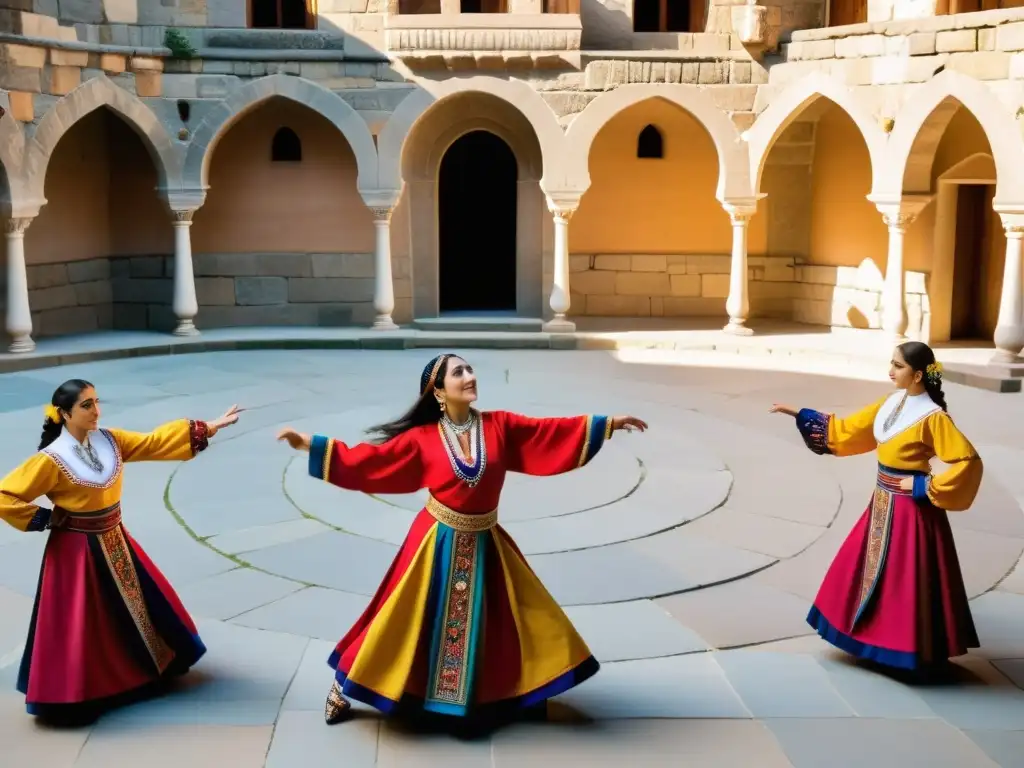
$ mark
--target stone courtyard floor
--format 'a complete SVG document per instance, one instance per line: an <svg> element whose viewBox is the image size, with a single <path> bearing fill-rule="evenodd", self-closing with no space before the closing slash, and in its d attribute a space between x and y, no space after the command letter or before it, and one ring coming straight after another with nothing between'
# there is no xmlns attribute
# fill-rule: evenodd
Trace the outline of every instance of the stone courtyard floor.
<svg viewBox="0 0 1024 768"><path fill-rule="evenodd" d="M986 461L986 479L975 507L951 518L983 648L957 660L957 679L945 685L910 686L853 663L812 635L803 618L831 557L869 499L875 474L873 456L837 460L814 456L803 447L790 419L766 413L773 401L843 412L863 406L887 390L884 366L869 376L836 358L815 373L757 369L684 354L477 350L466 352L481 378L481 406L540 415L631 412L651 422L648 434L618 435L585 470L553 478L510 477L502 503L502 521L604 664L598 676L555 700L546 723L517 724L478 741L408 732L360 707L354 721L327 728L321 712L332 675L325 658L376 588L423 497L374 498L345 492L307 478L304 461L272 438L282 424L355 441L363 427L403 411L415 395L419 372L434 351L227 351L95 362L0 375L0 467L13 468L36 448L43 406L55 386L72 375L97 383L107 424L144 431L175 417L214 418L235 401L251 410L195 462L137 465L127 467L123 504L127 526L173 583L198 622L209 653L169 696L111 713L89 728L52 730L28 717L13 685L45 537L0 528L0 764L7 768L161 767L300 768L307 765L380 766L704 766L745 768L871 766L1024 766L1024 459L1024 397L947 386L951 411Z"/></svg>

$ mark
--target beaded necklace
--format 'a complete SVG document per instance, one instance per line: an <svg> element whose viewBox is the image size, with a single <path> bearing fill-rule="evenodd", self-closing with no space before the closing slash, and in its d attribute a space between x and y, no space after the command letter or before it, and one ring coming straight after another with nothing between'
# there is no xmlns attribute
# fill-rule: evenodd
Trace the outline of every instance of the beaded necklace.
<svg viewBox="0 0 1024 768"><path fill-rule="evenodd" d="M448 418L444 418L437 424L455 475L471 487L475 487L481 480L485 470L487 461L486 446L483 435L482 421L476 411L472 411L468 425L454 425ZM458 439L458 433L469 431L470 454L470 464L464 461Z"/></svg>

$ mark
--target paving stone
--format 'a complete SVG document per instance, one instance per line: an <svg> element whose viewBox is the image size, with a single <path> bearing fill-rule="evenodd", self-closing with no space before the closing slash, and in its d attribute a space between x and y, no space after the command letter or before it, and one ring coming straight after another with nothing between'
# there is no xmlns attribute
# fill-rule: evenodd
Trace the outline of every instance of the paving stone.
<svg viewBox="0 0 1024 768"><path fill-rule="evenodd" d="M847 704L861 717L895 719L933 718L938 717L918 694L914 687L897 681L875 669L857 664L851 656L818 655L816 660L827 674L832 685Z"/></svg>
<svg viewBox="0 0 1024 768"><path fill-rule="evenodd" d="M12 768L32 768L39 765L48 768L72 768L91 732L90 728L67 728L41 727L35 718L25 712L24 697L13 689L13 679L3 679L4 686L0 694L0 737L4 746L3 765Z"/></svg>
<svg viewBox="0 0 1024 768"><path fill-rule="evenodd" d="M729 681L755 718L852 717L854 712L832 685L826 673L813 658L804 656L748 652L726 651L714 655Z"/></svg>
<svg viewBox="0 0 1024 768"><path fill-rule="evenodd" d="M765 723L779 741L795 768L812 768L826 763L837 768L860 768L867 762L880 768L900 768L909 764L916 764L954 768L995 766L980 749L947 723L931 720L881 720L856 718L840 720L820 719L771 719Z"/></svg>
<svg viewBox="0 0 1024 768"><path fill-rule="evenodd" d="M365 609L370 600L367 596L316 587L309 587L274 602L247 612L235 617L231 623L263 629L294 633L329 641L335 643L343 636Z"/></svg>
<svg viewBox="0 0 1024 768"><path fill-rule="evenodd" d="M241 768L263 768L274 728L270 726L226 726L147 724L127 726L101 720L93 730L74 765L78 768L106 768L112 765L138 763L155 768L174 768L186 764L193 768L220 768L226 765Z"/></svg>
<svg viewBox="0 0 1024 768"><path fill-rule="evenodd" d="M343 755L345 768L373 768L376 764L379 722L376 718L357 719L332 727L326 727L323 717L323 700L318 711L287 711L282 713L275 729L273 743L266 757L266 768L292 768L299 765L332 764Z"/></svg>
<svg viewBox="0 0 1024 768"><path fill-rule="evenodd" d="M972 741L996 764L1002 768L1024 768L1024 731L1000 731L968 730L963 732Z"/></svg>
<svg viewBox="0 0 1024 768"><path fill-rule="evenodd" d="M238 568L192 582L177 591L194 616L221 620L230 619L260 606L271 604L284 597L303 588L303 585L247 568Z"/></svg>
<svg viewBox="0 0 1024 768"><path fill-rule="evenodd" d="M325 532L324 525L317 521L304 518L267 525L250 527L234 530L210 537L206 542L219 551L231 554L243 553L297 540Z"/></svg>
<svg viewBox="0 0 1024 768"><path fill-rule="evenodd" d="M430 768L441 765L457 768L492 768L492 747L488 740L457 740L448 735L408 731L398 723L386 720L381 723L379 733L377 765L381 768Z"/></svg>
<svg viewBox="0 0 1024 768"><path fill-rule="evenodd" d="M985 660L968 657L956 659L956 665L963 670L952 682L944 685L922 686L916 691L926 704L942 718L957 728L979 730L1020 730L1020 725L1024 720L1024 693Z"/></svg>
<svg viewBox="0 0 1024 768"><path fill-rule="evenodd" d="M600 605L573 606L566 609L566 613L599 661L605 662L662 657L707 650L707 645L697 633L675 620L655 603L647 600Z"/></svg>
<svg viewBox="0 0 1024 768"><path fill-rule="evenodd" d="M494 768L517 768L524 765L543 764L584 765L595 768L617 768L623 765L654 768L671 765L684 765L696 768L717 768L747 766L762 768L789 768L790 764L776 740L762 723L750 721L688 718L684 720L653 720L601 721L578 725L554 724L518 725L498 733L492 739Z"/></svg>

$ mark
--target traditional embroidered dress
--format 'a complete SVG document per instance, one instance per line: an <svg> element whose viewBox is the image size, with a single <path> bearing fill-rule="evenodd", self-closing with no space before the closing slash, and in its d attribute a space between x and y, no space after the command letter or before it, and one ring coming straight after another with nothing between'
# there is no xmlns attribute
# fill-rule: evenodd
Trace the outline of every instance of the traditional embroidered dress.
<svg viewBox="0 0 1024 768"><path fill-rule="evenodd" d="M973 446L955 426L952 419L926 394L911 396L900 391L848 417L840 418L808 409L799 412L796 423L808 447L816 453L849 456L877 450L879 464L876 486L871 503L840 549L828 571L807 619L825 640L854 655L893 667L915 670L942 663L979 645L946 512L968 510L976 497L983 474L982 462ZM929 461L935 456L950 467L936 476L929 476ZM913 476L913 491L900 490L900 481Z"/></svg>
<svg viewBox="0 0 1024 768"><path fill-rule="evenodd" d="M391 714L404 704L438 714L458 716L529 707L568 690L598 672L599 665L567 617L530 568L513 541L497 523L499 498L508 471L541 476L560 474L588 464L611 434L610 420L603 416L535 419L506 412L477 413L479 428L472 433L472 456L465 462L455 438L442 423L414 428L381 445L363 444L352 447L320 435L313 437L309 460L309 474L343 488L366 493L403 494L426 488L431 492L367 610L336 647L329 660L343 693Z"/></svg>
<svg viewBox="0 0 1024 768"><path fill-rule="evenodd" d="M208 428L203 422L179 420L148 434L103 429L90 433L91 457L65 429L59 438L0 481L0 518L21 531L49 530L33 612L17 683L31 714L50 716L91 716L137 695L165 676L183 673L206 652L195 626L168 582L121 524L120 500L124 462L191 459L208 446ZM51 511L33 503L45 495L67 519L51 530Z"/></svg>

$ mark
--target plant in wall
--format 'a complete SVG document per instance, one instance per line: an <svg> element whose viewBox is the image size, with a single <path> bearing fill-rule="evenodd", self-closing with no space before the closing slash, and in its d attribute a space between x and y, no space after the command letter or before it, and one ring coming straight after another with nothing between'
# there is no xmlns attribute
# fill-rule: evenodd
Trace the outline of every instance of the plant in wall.
<svg viewBox="0 0 1024 768"><path fill-rule="evenodd" d="M189 40L182 31L174 28L168 28L165 33L164 40L164 44L171 52L172 59L191 59L196 57L197 51Z"/></svg>

